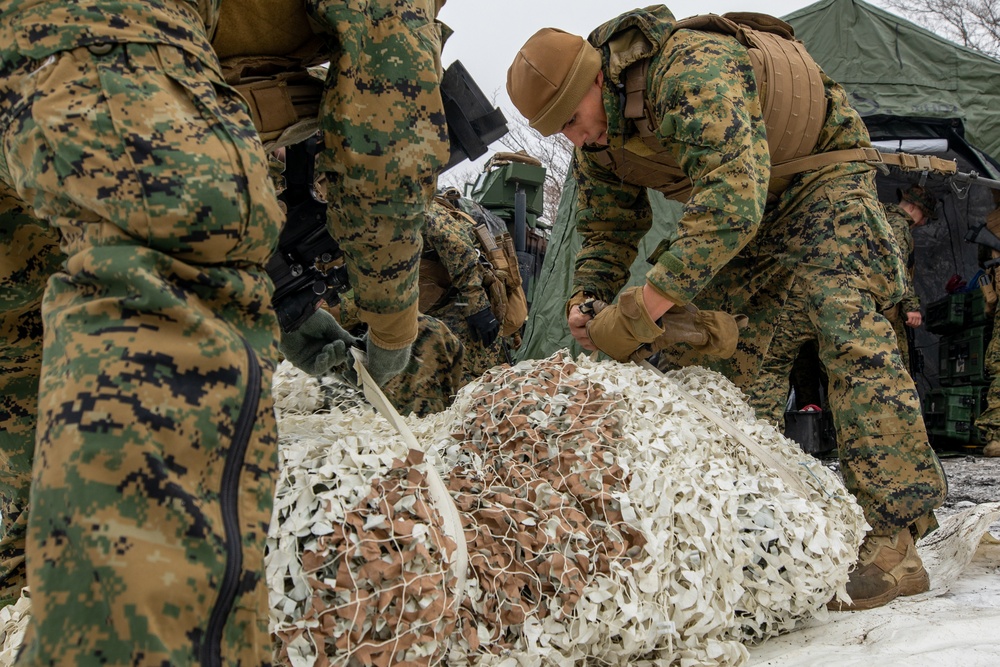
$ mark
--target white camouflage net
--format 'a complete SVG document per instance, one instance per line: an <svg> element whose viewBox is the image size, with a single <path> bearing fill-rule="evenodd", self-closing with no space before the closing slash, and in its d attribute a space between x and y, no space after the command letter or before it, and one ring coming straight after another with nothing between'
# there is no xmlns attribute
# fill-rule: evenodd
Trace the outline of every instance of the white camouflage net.
<svg viewBox="0 0 1000 667"><path fill-rule="evenodd" d="M825 603L844 586L866 527L862 512L834 474L766 423L757 421L738 389L720 375L696 367L661 375L637 366L557 355L497 369L464 388L449 411L421 419L406 419L420 444L445 459L441 473L459 510L468 546L469 570L459 608L448 560L454 550L428 497L423 457L411 451L389 424L348 391L339 398L316 398L320 385L283 363L276 377L282 463L267 567L279 661L292 665L562 665L574 661L612 665L740 665L748 659L745 644L791 629L802 618L826 615ZM690 405L681 392L688 391L728 420L762 452L757 455Z"/></svg>

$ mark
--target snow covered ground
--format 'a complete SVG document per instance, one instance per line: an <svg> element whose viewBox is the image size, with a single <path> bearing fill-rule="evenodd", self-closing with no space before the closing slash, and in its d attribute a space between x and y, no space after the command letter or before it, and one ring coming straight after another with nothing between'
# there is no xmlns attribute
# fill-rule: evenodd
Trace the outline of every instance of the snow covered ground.
<svg viewBox="0 0 1000 667"><path fill-rule="evenodd" d="M931 590L925 594L897 599L885 607L861 612L831 613L826 621L811 620L798 630L770 640L751 650L750 667L995 667L1000 664L1000 503L984 503L964 507L944 518L940 529L917 545L931 577Z"/></svg>

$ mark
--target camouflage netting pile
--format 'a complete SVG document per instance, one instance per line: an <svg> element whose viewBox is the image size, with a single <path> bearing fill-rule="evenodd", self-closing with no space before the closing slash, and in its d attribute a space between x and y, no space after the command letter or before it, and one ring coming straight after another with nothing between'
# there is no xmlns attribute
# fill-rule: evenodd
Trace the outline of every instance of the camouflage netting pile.
<svg viewBox="0 0 1000 667"><path fill-rule="evenodd" d="M422 447L433 453L464 525L469 567L462 590L455 591L454 543L446 535L427 486L428 457L411 450L388 423L340 385L322 385L283 364L276 378L283 472L277 493L268 571L279 662L291 665L560 665L575 661L613 665L739 665L747 659L745 644L791 629L801 619L826 613L824 603L844 585L866 527L862 513L835 475L767 424L757 421L740 392L722 376L694 367L662 376L639 366L555 356L493 371L464 389L447 412L407 422ZM729 431L693 408L687 391L729 422Z"/></svg>

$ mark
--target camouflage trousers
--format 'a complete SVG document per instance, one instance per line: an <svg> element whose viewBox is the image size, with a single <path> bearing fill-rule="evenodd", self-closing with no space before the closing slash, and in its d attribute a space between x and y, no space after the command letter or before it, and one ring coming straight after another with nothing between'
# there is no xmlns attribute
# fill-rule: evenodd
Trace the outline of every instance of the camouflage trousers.
<svg viewBox="0 0 1000 667"><path fill-rule="evenodd" d="M418 317L418 330L417 337L412 346L410 360L403 372L392 379L383 387L383 391L402 415L413 413L420 417L445 410L452 402L458 390L464 385L463 374L465 348L462 343L442 321L421 313Z"/></svg>
<svg viewBox="0 0 1000 667"><path fill-rule="evenodd" d="M946 487L943 470L928 441L916 389L902 362L891 325L879 311L902 296L901 271L884 216L874 196L874 186L856 178L830 182L816 192L792 196L772 214L772 224L720 272L698 300L698 306L747 314L750 326L741 331L737 352L730 360L700 359L700 363L723 373L744 390L759 416L781 426L789 387L789 372L803 342L814 337L829 378L829 399L837 432L841 470L848 489L855 495L876 535L890 535L915 524L920 533L927 529L932 512L945 499Z"/></svg>
<svg viewBox="0 0 1000 667"><path fill-rule="evenodd" d="M903 363L904 368L910 370L909 351L909 341L907 335L906 314L897 304L883 313L890 323L896 336L897 344Z"/></svg>
<svg viewBox="0 0 1000 667"><path fill-rule="evenodd" d="M276 429L270 395L278 329L270 304L271 284L262 268L277 239L281 216L267 172L267 162L242 100L196 59L170 46L110 44L59 52L38 63L3 51L0 78L0 180L5 187L0 223L0 324L6 337L0 357L3 515L0 573L7 596L27 582L32 591L33 615L18 664L269 664L268 601L263 562L276 470Z"/></svg>
<svg viewBox="0 0 1000 667"><path fill-rule="evenodd" d="M978 416L975 423L982 435L983 442L987 444L1000 438L1000 308L997 308L994 313L993 334L987 346L984 361L985 368L991 378L990 386L987 391L986 406L982 413Z"/></svg>
<svg viewBox="0 0 1000 667"><path fill-rule="evenodd" d="M929 444L916 390L895 345L895 335L889 322L877 311L871 295L845 286L834 276L818 276L812 281L796 280L778 317L775 333L757 380L744 389L760 417L780 427L783 423L791 367L803 342L817 340L820 359L828 374L828 397L838 437L838 455L846 487L858 499L875 534L890 535L915 523L922 534L930 526L924 519L944 500L943 471Z"/></svg>

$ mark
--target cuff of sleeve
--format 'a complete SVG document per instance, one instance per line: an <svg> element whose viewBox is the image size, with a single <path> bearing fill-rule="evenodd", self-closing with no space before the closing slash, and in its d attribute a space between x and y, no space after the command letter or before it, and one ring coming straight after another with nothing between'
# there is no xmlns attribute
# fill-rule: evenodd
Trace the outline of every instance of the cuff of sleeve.
<svg viewBox="0 0 1000 667"><path fill-rule="evenodd" d="M468 305L465 310L466 310L465 316L467 317L482 311L487 308L491 308L491 303L485 292L481 289L470 296L467 300Z"/></svg>
<svg viewBox="0 0 1000 667"><path fill-rule="evenodd" d="M595 298L594 295L588 292L578 291L566 302L565 311L565 317L568 318L569 314L573 307L582 304L588 300Z"/></svg>
<svg viewBox="0 0 1000 667"><path fill-rule="evenodd" d="M650 286L663 297L678 305L688 305L700 289L700 287L691 293L680 290L677 286L685 283L694 284L683 268L678 260L671 255L668 261L669 264L676 264L678 270L672 270L667 264L662 262L662 256L646 274L646 279Z"/></svg>
<svg viewBox="0 0 1000 667"><path fill-rule="evenodd" d="M398 350L409 346L416 339L418 328L418 305L415 301L411 306L401 312L393 313L377 313L365 311L359 311L360 319L368 324L370 338L377 346L385 350Z"/></svg>

